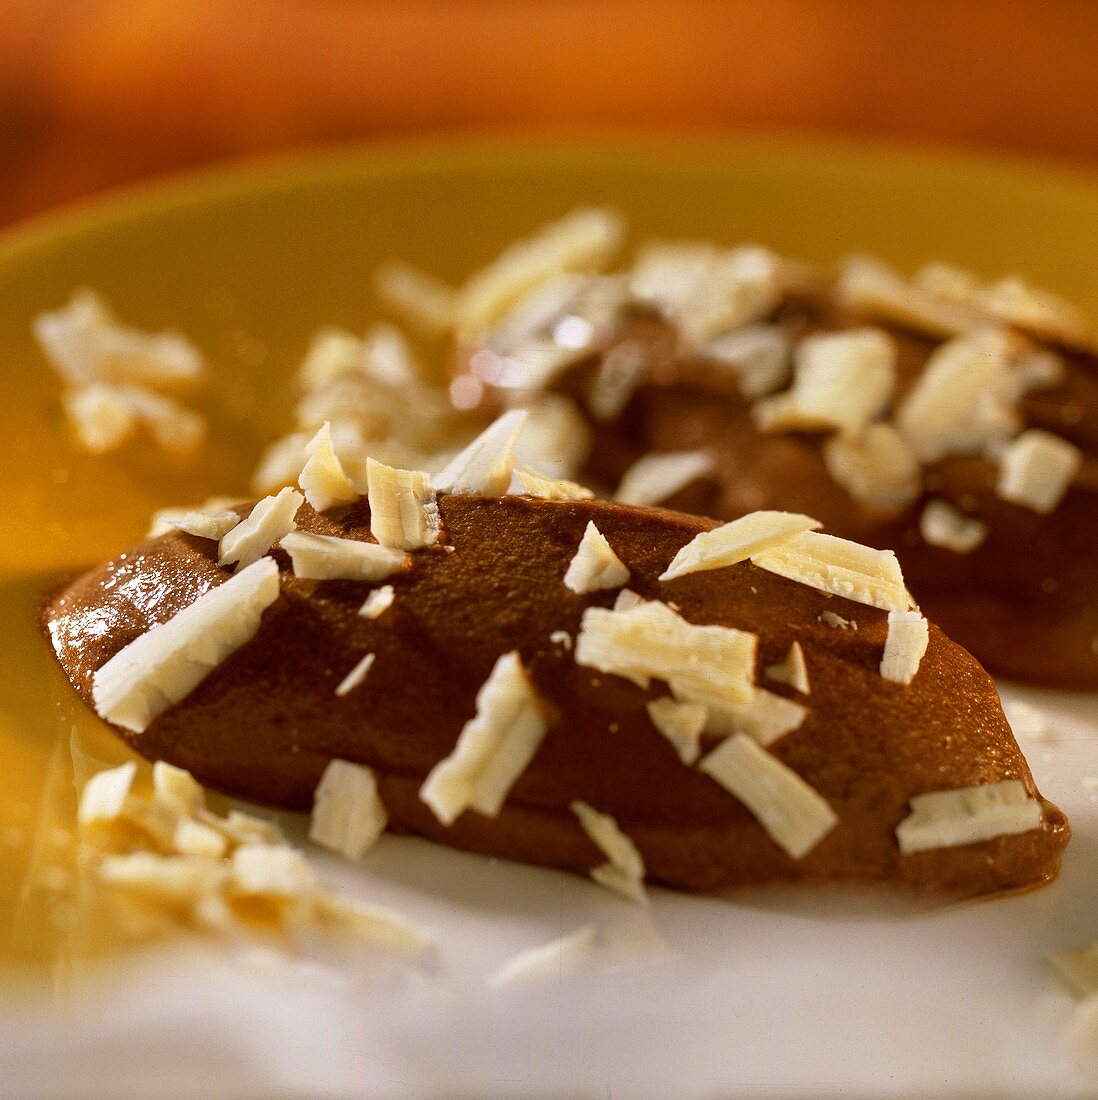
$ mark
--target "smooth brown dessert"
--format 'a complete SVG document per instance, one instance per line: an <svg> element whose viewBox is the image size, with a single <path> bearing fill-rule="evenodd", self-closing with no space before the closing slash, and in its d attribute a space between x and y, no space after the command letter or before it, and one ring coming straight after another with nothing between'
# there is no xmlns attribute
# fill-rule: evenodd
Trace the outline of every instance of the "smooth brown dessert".
<svg viewBox="0 0 1098 1100"><path fill-rule="evenodd" d="M269 805L305 811L333 759L371 768L390 827L470 850L583 872L636 897L643 878L688 890L788 880L889 881L962 896L1036 886L1054 877L1070 833L1063 813L1040 797L988 676L974 659L911 608L893 559L818 535L806 517L765 514L697 542L718 524L674 512L595 501L462 492L461 477L436 501L424 478L371 465L371 497L316 510L289 490L237 515L263 518L234 538L232 516L190 517L184 530L161 535L73 581L49 600L42 619L62 667L80 694L142 755L187 769L210 787ZM180 613L193 613L229 585L253 593L239 615L221 613L173 649L148 640L184 637ZM314 466L309 494L322 504L337 487ZM537 491L560 497L578 488L542 480ZM362 553L314 535L354 541ZM372 579L336 579L357 569ZM380 501L403 501L399 516Z"/></svg>
<svg viewBox="0 0 1098 1100"><path fill-rule="evenodd" d="M547 392L567 397L593 437L587 462L568 475L612 488L652 454L700 452L704 467L680 477L670 468L664 486L638 496L622 482L618 496L729 519L760 508L808 511L839 536L897 552L912 590L928 615L995 673L1044 686L1098 688L1098 364L1089 325L1069 304L1010 279L988 287L966 273L933 264L908 281L873 260L853 260L833 279L754 248L724 250L709 245L665 245L643 251L632 269L620 275L577 275L549 267L540 285L499 305L493 317L462 326L460 308L455 315L458 391L466 401L530 404Z"/></svg>

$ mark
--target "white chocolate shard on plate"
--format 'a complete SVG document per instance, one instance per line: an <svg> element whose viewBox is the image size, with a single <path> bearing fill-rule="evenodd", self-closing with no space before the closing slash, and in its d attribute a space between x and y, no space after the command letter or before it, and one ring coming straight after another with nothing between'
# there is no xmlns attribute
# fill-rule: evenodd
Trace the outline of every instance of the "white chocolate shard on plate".
<svg viewBox="0 0 1098 1100"><path fill-rule="evenodd" d="M152 777L155 800L178 815L190 815L204 806L205 800L203 788L188 771L161 760L155 762L152 769Z"/></svg>
<svg viewBox="0 0 1098 1100"><path fill-rule="evenodd" d="M219 887L229 873L219 861L208 858L177 854L167 855L139 851L131 853L108 855L97 865L96 872L100 880L117 890L137 895L168 906L188 906Z"/></svg>
<svg viewBox="0 0 1098 1100"><path fill-rule="evenodd" d="M1078 447L1059 437L1039 429L1026 430L1006 447L1000 457L1000 469L996 492L1003 499L1045 515L1054 511L1063 498L1082 463L1082 453Z"/></svg>
<svg viewBox="0 0 1098 1100"><path fill-rule="evenodd" d="M1042 820L1041 804L1031 797L1020 780L1008 780L995 783L934 792L915 796L910 800L911 812L897 827L896 833L900 849L904 854L939 848L959 846L1005 835L1016 835L1039 827Z"/></svg>
<svg viewBox="0 0 1098 1100"><path fill-rule="evenodd" d="M383 906L362 903L321 892L314 900L315 912L325 923L351 934L363 941L404 956L420 956L431 947L432 941L430 934L400 914Z"/></svg>
<svg viewBox="0 0 1098 1100"><path fill-rule="evenodd" d="M713 456L707 451L692 451L654 453L640 457L624 474L615 494L615 499L622 503L639 506L659 505L695 481L713 472L714 466Z"/></svg>
<svg viewBox="0 0 1098 1100"><path fill-rule="evenodd" d="M808 531L779 546L755 555L751 559L757 566L808 586L852 601L887 610L910 610L914 605L904 583L902 573L894 552L887 550L876 550L854 542L815 531Z"/></svg>
<svg viewBox="0 0 1098 1100"><path fill-rule="evenodd" d="M489 986L496 989L515 988L534 985L543 982L557 982L564 976L572 975L591 966L595 955L596 933L593 925L585 925L575 931L538 946L522 951L512 958L489 979Z"/></svg>
<svg viewBox="0 0 1098 1100"><path fill-rule="evenodd" d="M235 893L276 899L295 900L312 899L319 888L312 869L302 853L283 844L241 844L232 854L230 866L232 888Z"/></svg>
<svg viewBox="0 0 1098 1100"><path fill-rule="evenodd" d="M337 505L352 503L358 499L359 495L347 474L333 445L331 424L325 421L305 447L307 460L298 477L298 482L309 503L318 513Z"/></svg>
<svg viewBox="0 0 1098 1100"><path fill-rule="evenodd" d="M81 828L114 822L121 818L136 774L136 762L130 761L116 768L98 772L89 779L81 793L77 819Z"/></svg>
<svg viewBox="0 0 1098 1100"><path fill-rule="evenodd" d="M929 643L929 626L926 619L917 611L890 611L888 615L888 630L880 667L881 678L905 685L910 684L917 672Z"/></svg>
<svg viewBox="0 0 1098 1100"><path fill-rule="evenodd" d="M99 381L165 388L189 386L201 380L205 373L203 356L189 341L174 333L149 334L120 324L112 313L105 299L95 292L85 289L74 292L68 304L57 310L40 314L34 320L34 334L52 366L69 384L78 385Z"/></svg>
<svg viewBox="0 0 1098 1100"><path fill-rule="evenodd" d="M240 521L223 535L219 543L218 565L222 568L236 564L238 572L263 558L275 543L294 530L296 526L295 516L305 499L301 493L287 486L272 496L268 496L256 503L248 517Z"/></svg>
<svg viewBox="0 0 1098 1100"><path fill-rule="evenodd" d="M82 448L92 454L103 454L119 449L140 427L144 429L155 445L167 451L182 455L193 454L205 440L208 428L204 417L173 399L139 386L100 382L94 382L69 391L61 397L64 410Z"/></svg>
<svg viewBox="0 0 1098 1100"><path fill-rule="evenodd" d="M760 552L780 546L802 533L820 528L821 524L816 520L804 515L777 511L758 511L746 515L712 530L700 533L679 550L659 579L665 581L699 571L727 567L745 560Z"/></svg>
<svg viewBox="0 0 1098 1100"><path fill-rule="evenodd" d="M368 496L371 515L371 532L380 545L407 551L433 545L438 542L440 531L440 519L434 491L429 476L424 472L396 469L368 457L367 462Z"/></svg>
<svg viewBox="0 0 1098 1100"><path fill-rule="evenodd" d="M388 820L374 774L369 767L334 758L327 766L315 791L309 834L311 840L352 860L360 859L374 844L384 830Z"/></svg>
<svg viewBox="0 0 1098 1100"><path fill-rule="evenodd" d="M698 767L739 799L755 816L773 841L795 860L803 858L834 828L839 819L826 800L797 774L745 734L735 734L702 759Z"/></svg>
<svg viewBox="0 0 1098 1100"><path fill-rule="evenodd" d="M1098 942L1094 942L1082 948L1070 951L1051 951L1046 953L1046 957L1073 992L1080 996L1088 996L1098 992Z"/></svg>
<svg viewBox="0 0 1098 1100"><path fill-rule="evenodd" d="M621 587L628 582L630 575L628 568L623 564L593 521L589 521L576 551L563 578L564 585L576 594L585 594L590 592Z"/></svg>
<svg viewBox="0 0 1098 1100"><path fill-rule="evenodd" d="M963 554L970 553L980 546L987 537L988 529L985 524L961 512L945 500L935 499L927 502L920 516L919 527L921 537L928 544Z"/></svg>
<svg viewBox="0 0 1098 1100"><path fill-rule="evenodd" d="M343 697L362 684L375 660L375 654L371 652L363 656L347 674L336 688L335 693L337 697Z"/></svg>
<svg viewBox="0 0 1098 1100"><path fill-rule="evenodd" d="M434 479L435 488L440 492L475 494L495 497L507 494L516 462L515 445L528 417L525 411L516 409L504 413L456 456L445 467Z"/></svg>
<svg viewBox="0 0 1098 1100"><path fill-rule="evenodd" d="M708 717L707 708L700 704L679 702L668 695L646 703L646 710L653 725L673 746L684 764L693 765L700 755L700 739Z"/></svg>
<svg viewBox="0 0 1098 1100"><path fill-rule="evenodd" d="M607 862L593 868L590 873L593 880L603 886L639 903L644 903L646 899L644 888L645 866L641 855L634 842L623 832L612 816L598 811L583 801L573 801L571 807L585 832L607 857Z"/></svg>
<svg viewBox="0 0 1098 1100"><path fill-rule="evenodd" d="M765 673L768 678L777 682L786 684L801 694L810 695L811 688L807 665L802 646L795 640L782 662L767 667Z"/></svg>
<svg viewBox="0 0 1098 1100"><path fill-rule="evenodd" d="M278 598L280 590L279 569L272 558L263 558L210 590L167 622L154 627L117 653L96 672L93 679L93 699L97 713L106 720L136 733L142 733L158 715L186 696L227 657L251 640L259 629L262 613Z"/></svg>
<svg viewBox="0 0 1098 1100"><path fill-rule="evenodd" d="M747 632L716 625L701 626L690 623L660 601L649 601L627 610L615 611L591 607L584 612L575 650L575 663L624 677L647 689L652 678L666 681L678 700L706 704L713 702L745 702L751 699L757 637Z"/></svg>
<svg viewBox="0 0 1098 1100"><path fill-rule="evenodd" d="M409 559L403 551L359 540L295 531L281 538L281 547L290 556L295 576L307 579L374 581L380 580L403 568Z"/></svg>
<svg viewBox="0 0 1098 1100"><path fill-rule="evenodd" d="M875 329L859 329L846 332L811 335L803 339L795 350L795 368L792 388L785 393L760 401L754 408L757 423L763 431L834 430L856 435L887 403L895 383L895 346L887 334Z"/></svg>
<svg viewBox="0 0 1098 1100"><path fill-rule="evenodd" d="M740 733L746 734L761 745L768 746L787 734L795 731L801 726L809 713L808 708L799 703L756 686L747 702L725 702L708 706L704 732L708 735L725 737Z"/></svg>
<svg viewBox="0 0 1098 1100"><path fill-rule="evenodd" d="M469 807L488 817L497 816L511 788L534 756L548 727L535 691L517 653L513 651L500 657L477 695L475 716L466 723L452 752L431 770L420 790L420 797L443 824L449 825Z"/></svg>

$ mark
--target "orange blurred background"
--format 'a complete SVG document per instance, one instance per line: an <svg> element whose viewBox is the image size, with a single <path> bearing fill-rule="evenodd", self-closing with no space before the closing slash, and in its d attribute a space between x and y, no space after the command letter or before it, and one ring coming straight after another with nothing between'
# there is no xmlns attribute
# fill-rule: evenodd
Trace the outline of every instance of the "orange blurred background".
<svg viewBox="0 0 1098 1100"><path fill-rule="evenodd" d="M2 0L0 10L0 224L115 184L171 169L292 147L413 132L497 128L576 130L691 128L881 136L993 151L1048 155L1089 165L1098 159L1098 4L1090 0L382 0Z"/></svg>

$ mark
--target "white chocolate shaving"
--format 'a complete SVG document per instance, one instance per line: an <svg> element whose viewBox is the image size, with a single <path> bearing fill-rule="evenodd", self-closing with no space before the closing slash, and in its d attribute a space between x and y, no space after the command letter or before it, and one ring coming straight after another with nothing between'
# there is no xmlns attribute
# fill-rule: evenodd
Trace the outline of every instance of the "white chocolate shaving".
<svg viewBox="0 0 1098 1100"><path fill-rule="evenodd" d="M798 775L748 736L738 734L727 739L700 762L699 767L743 803L753 813L772 840L793 859L802 859L837 825L838 818L826 800Z"/></svg>
<svg viewBox="0 0 1098 1100"><path fill-rule="evenodd" d="M834 436L824 441L822 453L830 477L859 504L885 512L893 513L903 511L919 497L922 482L920 466L914 453L894 427L884 423L873 423L866 426L860 436Z"/></svg>
<svg viewBox="0 0 1098 1100"><path fill-rule="evenodd" d="M257 843L240 845L232 854L230 868L233 891L240 894L280 899L310 899L317 891L317 882L310 866L301 852L283 845Z"/></svg>
<svg viewBox="0 0 1098 1100"><path fill-rule="evenodd" d="M343 697L362 684L374 662L376 654L368 653L360 659L335 689L336 696Z"/></svg>
<svg viewBox="0 0 1098 1100"><path fill-rule="evenodd" d="M193 454L205 440L207 431L206 421L201 415L168 397L137 386L95 382L70 391L62 397L63 407L80 444L90 454L104 454L118 449L140 428L144 429L155 445L167 451L183 455Z"/></svg>
<svg viewBox="0 0 1098 1100"><path fill-rule="evenodd" d="M751 560L761 568L814 588L860 603L888 610L908 610L914 605L904 585L902 573L894 552L875 549L819 532L809 531L778 547L753 556Z"/></svg>
<svg viewBox="0 0 1098 1100"><path fill-rule="evenodd" d="M573 974L590 965L594 957L596 938L594 925L586 925L573 932L536 947L521 952L512 958L488 980L489 987L498 989L524 987L547 981L559 981L561 977Z"/></svg>
<svg viewBox="0 0 1098 1100"><path fill-rule="evenodd" d="M1038 429L1031 429L1024 432L1004 449L1001 455L997 494L1003 499L1046 515L1054 511L1062 500L1082 463L1082 453L1078 447L1059 437Z"/></svg>
<svg viewBox="0 0 1098 1100"><path fill-rule="evenodd" d="M926 619L917 611L890 611L888 615L888 630L880 667L880 675L886 680L906 685L912 682L928 646L929 638L929 627Z"/></svg>
<svg viewBox="0 0 1098 1100"><path fill-rule="evenodd" d="M657 505L673 496L690 484L714 470L713 456L707 451L684 451L678 452L654 453L641 457L625 472L615 494L615 499L626 504L642 506Z"/></svg>
<svg viewBox="0 0 1098 1100"><path fill-rule="evenodd" d="M770 679L790 686L800 693L806 695L810 694L811 689L808 671L803 649L799 642L794 641L782 662L769 666L765 670L765 675Z"/></svg>
<svg viewBox="0 0 1098 1100"><path fill-rule="evenodd" d="M517 489L513 490L520 494L551 500L584 500L593 498L594 494L590 489L568 480L546 478L532 470L525 468L515 470L514 480L517 484Z"/></svg>
<svg viewBox="0 0 1098 1100"><path fill-rule="evenodd" d="M699 626L688 622L660 601L648 601L628 610L614 611L592 607L585 610L576 644L575 663L629 679L646 689L653 677L667 682L676 697L683 701L702 703L749 700L751 696L757 637L747 632L716 625Z"/></svg>
<svg viewBox="0 0 1098 1100"><path fill-rule="evenodd" d="M98 381L168 388L193 384L203 378L205 367L202 355L189 341L173 333L150 334L119 324L101 295L87 289L75 291L66 307L36 316L33 327L35 336L57 373L71 384L80 385Z"/></svg>
<svg viewBox="0 0 1098 1100"><path fill-rule="evenodd" d="M516 462L520 468L531 468L556 478L572 478L581 470L590 453L592 444L592 432L582 412L571 398L556 393L539 393L530 398L526 406L528 418L515 444Z"/></svg>
<svg viewBox="0 0 1098 1100"><path fill-rule="evenodd" d="M731 368L735 371L740 392L746 399L753 400L772 394L787 384L792 372L791 342L789 336L780 325L756 324L733 330L707 343L701 350L705 356Z"/></svg>
<svg viewBox="0 0 1098 1100"><path fill-rule="evenodd" d="M388 817L380 797L375 776L370 768L334 758L327 766L315 791L309 834L312 841L352 860L360 859L374 844L386 827Z"/></svg>
<svg viewBox="0 0 1098 1100"><path fill-rule="evenodd" d="M346 473L334 448L330 423L325 421L304 449L307 459L298 477L298 482L309 503L319 513L336 505L351 503L357 500L359 495Z"/></svg>
<svg viewBox="0 0 1098 1100"><path fill-rule="evenodd" d="M203 857L220 860L227 854L229 845L226 837L217 829L186 816L177 823L172 841L172 848L178 855Z"/></svg>
<svg viewBox="0 0 1098 1100"><path fill-rule="evenodd" d="M1013 435L1017 428L1016 416L1004 399L1004 388L1015 349L1014 340L1009 333L996 329L984 329L954 339L940 346L931 354L921 375L898 408L895 418L897 428L921 462L933 462L952 454L978 454L990 444Z"/></svg>
<svg viewBox="0 0 1098 1100"><path fill-rule="evenodd" d="M809 713L807 708L799 703L761 688L754 688L748 702L725 702L709 705L704 733L724 737L739 733L745 734L761 745L768 746L801 726Z"/></svg>
<svg viewBox="0 0 1098 1100"><path fill-rule="evenodd" d="M646 703L647 713L653 725L673 746L684 764L693 765L700 755L700 739L707 720L707 708L699 704L679 702L668 695Z"/></svg>
<svg viewBox="0 0 1098 1100"><path fill-rule="evenodd" d="M395 591L392 585L384 585L370 592L367 598L360 608L358 614L367 619L375 620L391 607L395 598Z"/></svg>
<svg viewBox="0 0 1098 1100"><path fill-rule="evenodd" d="M157 716L191 692L219 664L256 635L263 611L277 600L280 591L279 570L273 559L263 558L207 592L167 622L154 627L121 650L96 672L93 679L93 698L98 715L110 722L137 733L143 732Z"/></svg>
<svg viewBox="0 0 1098 1100"><path fill-rule="evenodd" d="M515 465L515 444L526 422L526 411L516 409L504 413L462 451L454 457L434 480L435 488L441 492L502 496L507 492Z"/></svg>
<svg viewBox="0 0 1098 1100"><path fill-rule="evenodd" d="M217 888L226 877L226 870L219 862L182 855L160 855L145 851L106 856L97 866L97 874L101 881L118 890L141 895L146 898L169 906L187 904Z"/></svg>
<svg viewBox="0 0 1098 1100"><path fill-rule="evenodd" d="M1098 942L1094 942L1084 947L1073 951L1047 952L1046 957L1073 992L1080 996L1088 996L1098 992Z"/></svg>
<svg viewBox="0 0 1098 1100"><path fill-rule="evenodd" d="M593 521L589 521L576 551L563 578L564 585L572 591L579 594L620 587L629 581L629 569L623 564Z"/></svg>
<svg viewBox="0 0 1098 1100"><path fill-rule="evenodd" d="M595 882L638 903L644 903L646 899L644 888L645 869L643 859L634 842L622 831L613 817L598 811L583 801L575 801L570 805L585 832L607 857L608 862L597 866L591 870L590 875Z"/></svg>
<svg viewBox="0 0 1098 1100"><path fill-rule="evenodd" d="M590 208L576 209L563 218L544 227L531 237L513 243L493 262L470 278L458 293L454 311L458 338L464 341L491 326L513 304L540 283L561 273L594 271L606 264L619 246L624 231L621 219L609 210Z"/></svg>
<svg viewBox="0 0 1098 1100"><path fill-rule="evenodd" d="M754 406L756 421L763 431L836 430L856 435L884 406L891 395L895 380L895 348L891 339L883 332L871 328L839 333L813 335L802 340L795 350L795 369L792 389L776 397L764 399Z"/></svg>
<svg viewBox="0 0 1098 1100"><path fill-rule="evenodd" d="M171 528L177 529L194 536L219 541L230 531L240 523L240 516L233 510L228 509L214 512L198 511L175 512L170 516L164 516L163 521Z"/></svg>
<svg viewBox="0 0 1098 1100"><path fill-rule="evenodd" d="M371 516L371 532L380 545L410 550L433 545L439 540L440 522L438 508L429 476L422 472L396 469L369 458L367 462L368 494Z"/></svg>
<svg viewBox="0 0 1098 1100"><path fill-rule="evenodd" d="M409 325L430 336L442 335L454 325L457 294L454 289L432 275L401 261L389 261L374 271L374 287L380 301Z"/></svg>
<svg viewBox="0 0 1098 1100"><path fill-rule="evenodd" d="M163 761L156 761L152 769L153 788L156 801L178 815L189 815L203 807L205 802L203 789L189 772Z"/></svg>
<svg viewBox="0 0 1098 1100"><path fill-rule="evenodd" d="M304 500L304 495L289 487L256 503L248 517L240 521L220 539L218 565L222 568L236 563L238 572L264 557L273 545L296 528L295 517Z"/></svg>
<svg viewBox="0 0 1098 1100"><path fill-rule="evenodd" d="M420 797L443 824L450 825L468 807L488 817L497 816L511 788L535 754L548 728L535 691L523 667L518 653L514 651L500 657L477 695L475 716L466 723L451 754L434 767L420 789Z"/></svg>
<svg viewBox="0 0 1098 1100"><path fill-rule="evenodd" d="M988 531L987 526L981 522L965 515L946 501L936 499L928 501L921 514L919 524L921 536L926 543L963 554L972 552L985 541Z"/></svg>
<svg viewBox="0 0 1098 1100"><path fill-rule="evenodd" d="M911 813L897 826L896 833L900 849L905 854L932 849L964 845L1000 836L1020 834L1039 827L1042 820L1041 804L1030 796L1020 780L1008 780L1001 782L922 794L910 799Z"/></svg>
<svg viewBox="0 0 1098 1100"><path fill-rule="evenodd" d="M692 345L704 344L719 334L762 319L778 304L785 284L780 260L772 253L759 247L744 247L728 250L705 244L681 243L653 243L641 249L631 274L631 291L637 299L656 305L676 322L687 342Z"/></svg>
<svg viewBox="0 0 1098 1100"><path fill-rule="evenodd" d="M386 907L361 903L326 894L319 894L314 900L318 916L328 923L351 933L364 941L405 956L421 955L433 943L429 934L406 918Z"/></svg>
<svg viewBox="0 0 1098 1100"><path fill-rule="evenodd" d="M113 822L121 818L136 774L136 762L130 761L116 768L99 772L92 776L85 785L81 793L77 819L80 826L84 827Z"/></svg>
<svg viewBox="0 0 1098 1100"><path fill-rule="evenodd" d="M374 581L380 580L403 568L409 557L402 551L359 540L295 531L283 537L281 544L283 550L290 556L295 576L307 579Z"/></svg>
<svg viewBox="0 0 1098 1100"><path fill-rule="evenodd" d="M760 552L780 546L804 532L817 529L822 525L806 515L775 511L754 512L712 530L700 533L678 551L667 568L659 577L659 581L666 581L695 572L726 567L743 561Z"/></svg>
<svg viewBox="0 0 1098 1100"><path fill-rule="evenodd" d="M587 395L587 408L596 421L607 423L617 419L626 408L651 364L651 348L641 340L623 340L612 347L601 358Z"/></svg>

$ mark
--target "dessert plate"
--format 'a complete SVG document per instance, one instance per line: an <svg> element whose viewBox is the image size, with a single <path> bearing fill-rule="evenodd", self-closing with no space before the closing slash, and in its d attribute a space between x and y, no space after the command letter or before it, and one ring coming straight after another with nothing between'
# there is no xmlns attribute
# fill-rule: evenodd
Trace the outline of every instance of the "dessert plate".
<svg viewBox="0 0 1098 1100"><path fill-rule="evenodd" d="M0 1093L15 1095L269 1094L683 1096L987 1094L1025 1096L1093 1095L1096 1079L1082 1074L1062 1040L1074 1003L1043 960L1044 951L1076 948L1098 937L1098 802L1087 778L1098 776L1098 698L1002 688L1048 716L1047 736L1021 740L1041 790L1071 817L1075 835L1056 883L1026 895L946 907L883 891L780 889L693 898L656 889L644 911L578 878L450 851L413 838L387 837L357 866L309 850L326 882L352 895L394 905L434 931L438 951L422 966L316 948L291 955L266 944L172 940L126 951L102 937L71 861L76 787L94 770L126 759L126 750L78 705L36 632L35 601L63 575L107 558L141 537L153 509L221 493L243 495L262 444L287 428L293 371L318 327L363 328L370 319L369 270L394 256L456 281L519 235L582 202L619 206L639 234L760 242L816 262L864 249L910 269L926 259L949 260L991 275L1015 271L1085 304L1098 299L1091 244L1098 236L1098 184L1057 171L849 146L670 139L571 145L460 142L343 152L173 181L22 228L0 243L0 348L7 384L0 412L0 448L9 494L0 539L0 621L6 665L0 685L0 939L7 989L0 1015ZM84 284L102 290L129 323L187 332L216 366L205 403L213 424L212 445L196 460L79 456L65 440L55 383L31 340L29 320ZM559 956L549 974L523 988L493 988L491 978L516 953L591 925L593 946L578 969ZM286 832L304 844L303 821L285 816Z"/></svg>

